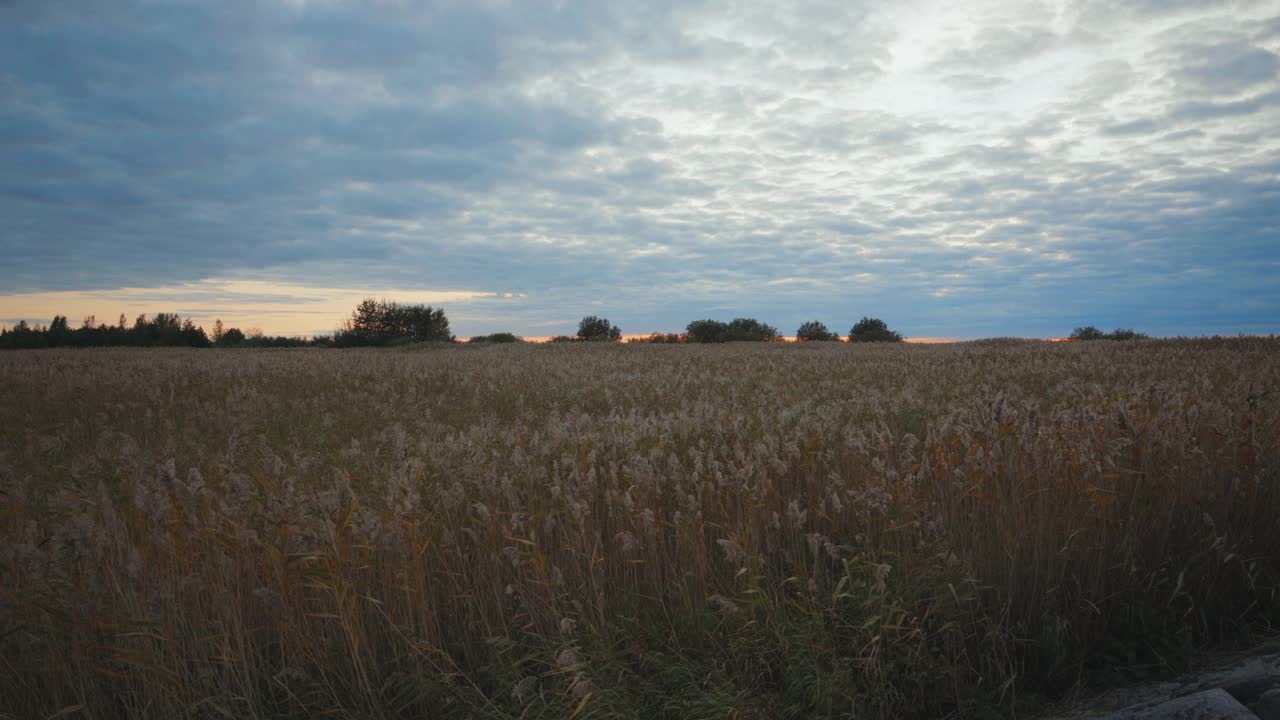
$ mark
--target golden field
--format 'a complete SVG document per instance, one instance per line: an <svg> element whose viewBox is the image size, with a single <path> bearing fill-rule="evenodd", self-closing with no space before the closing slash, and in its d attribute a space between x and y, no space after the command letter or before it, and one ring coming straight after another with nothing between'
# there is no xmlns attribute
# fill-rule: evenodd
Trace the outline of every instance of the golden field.
<svg viewBox="0 0 1280 720"><path fill-rule="evenodd" d="M1280 340L1232 339L1071 343L990 342L932 346L823 344L458 346L409 350L59 350L0 353L0 717L171 718L562 718L973 717L1018 715L1082 682L1176 669L1202 648L1246 642L1280 617Z"/></svg>

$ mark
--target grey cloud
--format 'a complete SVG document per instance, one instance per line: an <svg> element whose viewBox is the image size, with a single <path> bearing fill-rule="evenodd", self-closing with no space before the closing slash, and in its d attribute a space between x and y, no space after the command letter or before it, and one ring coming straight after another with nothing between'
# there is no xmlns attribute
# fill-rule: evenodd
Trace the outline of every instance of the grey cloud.
<svg viewBox="0 0 1280 720"><path fill-rule="evenodd" d="M1244 99L1224 102L1196 101L1179 104L1168 113L1169 118L1176 121L1201 121L1249 115L1280 104L1280 90L1256 95Z"/></svg>
<svg viewBox="0 0 1280 720"><path fill-rule="evenodd" d="M931 64L933 68L942 72L960 70L1006 68L1039 55L1051 49L1060 42L1059 36L1048 28L1024 25L1009 27L989 27L981 29L967 48L950 50L944 53Z"/></svg>
<svg viewBox="0 0 1280 720"><path fill-rule="evenodd" d="M1161 124L1151 118L1142 118L1112 125L1103 128L1102 132L1107 135L1116 136L1123 136L1149 134L1157 131L1161 129Z"/></svg>
<svg viewBox="0 0 1280 720"><path fill-rule="evenodd" d="M1080 104L1102 104L1134 88L1139 83L1139 75L1127 61L1114 59L1094 63L1084 75L1082 79L1074 84L1071 89L1071 95L1074 101Z"/></svg>
<svg viewBox="0 0 1280 720"><path fill-rule="evenodd" d="M1078 23L1088 28L1100 26L1114 26L1118 20L1140 22L1192 14L1205 9L1205 4L1199 0L1078 0L1067 6L1069 13L1074 16ZM1233 6L1256 4L1247 0L1243 2L1228 1L1220 4L1219 9L1226 11L1234 10Z"/></svg>
<svg viewBox="0 0 1280 720"><path fill-rule="evenodd" d="M1264 41L1280 37L1280 17L1275 17L1261 24L1254 36L1256 40Z"/></svg>
<svg viewBox="0 0 1280 720"><path fill-rule="evenodd" d="M1263 84L1274 82L1280 72L1280 58L1274 52L1253 44L1244 31L1216 29L1211 23L1190 23L1163 34L1174 41L1162 46L1154 58L1170 68L1169 77L1184 93L1212 96L1231 96Z"/></svg>
<svg viewBox="0 0 1280 720"><path fill-rule="evenodd" d="M0 248L10 263L0 289L105 287L230 273L337 286L449 287L525 293L527 297L450 308L461 332L549 328L591 308L634 330L672 329L709 312L758 315L788 330L823 307L856 314L883 314L912 334L1051 334L1071 329L1066 319L1167 328L1215 308L1239 327L1256 325L1280 305L1275 283L1279 150L1270 138L1278 91L1258 28L1203 6L1183 8L1188 19L1250 41L1144 35L1159 51L1131 64L1109 38L1141 30L1140 14L1164 12L1156 3L1084 9L1116 25L1060 35L1045 26L975 27L963 47L943 48L910 91L937 94L938 102L876 107L871 90L897 89L888 52L896 30L862 4L733 2L471 6L435 3L368 8L348 3L266 6L230 0L215 5L130 5L103 18L59 9L0 8L0 50ZM1030 59L1087 42L1094 64L1072 59L1052 74L1026 77ZM1049 98L1036 84L1067 77Z"/></svg>
<svg viewBox="0 0 1280 720"><path fill-rule="evenodd" d="M7 81L22 104L0 114L0 153L7 171L0 171L0 209L23 222L6 243L11 251L33 246L20 240L42 223L60 224L62 251L97 263L127 282L138 283L164 265L180 280L235 267L377 251L374 241L346 247L333 236L309 236L316 226L310 208L326 197L331 212L404 220L457 211L464 201L432 191L396 199L391 188L380 188L376 195L342 192L344 182L422 182L481 190L514 173L533 172L524 158L544 147L567 156L592 143L615 142L635 128L602 115L599 108L533 102L514 89L494 89L519 77L498 78L496 69L502 66L500 23L473 13L446 11L412 27L402 18L344 9L296 16L229 2L217 8L139 4L104 19L59 12L27 13L6 31L0 57L13 72ZM388 77L418 71L425 91L347 105L329 102L306 86L312 66L361 73L380 70ZM59 264L43 253L13 259L28 267L8 282L27 286ZM40 210L39 206L99 208L97 230ZM259 36L230 22L243 13L272 31ZM76 151L35 153L32 140ZM37 182L37 177L65 177L75 172L74 182ZM260 63L251 69L241 65L243 56ZM146 23L131 23L130 13L148 18ZM129 257L146 249L145 263Z"/></svg>
<svg viewBox="0 0 1280 720"><path fill-rule="evenodd" d="M967 90L992 90L1009 84L1010 80L1004 76L975 73L953 73L943 77L941 81L950 86Z"/></svg>

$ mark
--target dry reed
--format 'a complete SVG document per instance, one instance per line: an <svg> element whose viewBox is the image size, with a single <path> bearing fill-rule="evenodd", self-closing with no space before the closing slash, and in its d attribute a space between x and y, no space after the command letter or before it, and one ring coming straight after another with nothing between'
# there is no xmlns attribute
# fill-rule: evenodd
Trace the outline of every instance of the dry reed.
<svg viewBox="0 0 1280 720"><path fill-rule="evenodd" d="M462 347L429 351L38 351L0 357L0 717L88 717L927 717L1015 712L1030 695L1058 692L1109 667L1177 666L1204 644L1233 642L1278 620L1280 558L1280 342L1241 339L1224 341L868 347L841 345Z"/></svg>

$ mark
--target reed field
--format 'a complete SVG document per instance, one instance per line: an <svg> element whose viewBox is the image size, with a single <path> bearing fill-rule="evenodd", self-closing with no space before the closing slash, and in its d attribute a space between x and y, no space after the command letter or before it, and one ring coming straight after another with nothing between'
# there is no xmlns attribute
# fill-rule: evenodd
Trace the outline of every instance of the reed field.
<svg viewBox="0 0 1280 720"><path fill-rule="evenodd" d="M53 350L0 353L0 718L905 718L1022 716L1076 686L1176 672L1203 649L1247 643L1280 622L1280 339L1239 339L1074 343L996 342L933 346L752 343L713 346L592 344L477 346L376 350Z"/></svg>

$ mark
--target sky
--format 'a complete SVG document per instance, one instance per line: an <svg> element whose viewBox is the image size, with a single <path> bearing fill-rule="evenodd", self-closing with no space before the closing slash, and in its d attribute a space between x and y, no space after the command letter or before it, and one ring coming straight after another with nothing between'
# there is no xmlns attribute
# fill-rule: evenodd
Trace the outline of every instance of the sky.
<svg viewBox="0 0 1280 720"><path fill-rule="evenodd" d="M130 317L163 311L278 334L331 333L363 296L443 306L458 336L508 331L533 337L573 332L584 314L607 316L629 334L681 330L691 319L757 317L788 333L808 319L844 333L862 316L878 316L909 337L1062 336L1079 326L1131 327L1156 335L1280 333L1280 0L1171 0L780 2L774 0L437 2L0 0L0 321Z"/></svg>

